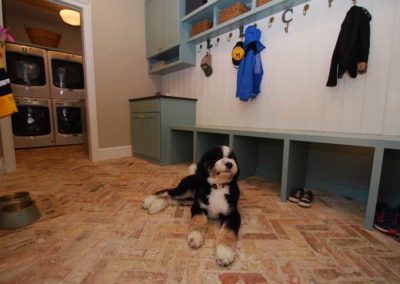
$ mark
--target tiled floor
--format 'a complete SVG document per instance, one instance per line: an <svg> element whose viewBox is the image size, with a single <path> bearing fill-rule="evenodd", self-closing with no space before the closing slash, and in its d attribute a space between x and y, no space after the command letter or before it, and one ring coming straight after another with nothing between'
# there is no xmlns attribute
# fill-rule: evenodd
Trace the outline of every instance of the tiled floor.
<svg viewBox="0 0 400 284"><path fill-rule="evenodd" d="M160 167L132 157L104 162L93 163L85 159L80 146L17 151L18 171L0 178L0 193L27 190L34 194L54 194L68 213L15 231L0 231L0 283L235 283L400 283L400 243L375 231L367 231L362 228L363 206L352 201L318 193L313 208L305 209L291 203L280 203L279 198L279 185L262 177L254 177L240 183L241 191L240 208L242 216L242 225L236 261L230 268L220 268L214 260L213 245L217 224L210 223L208 233L208 238L203 247L197 250L190 249L185 242L190 216L188 207L170 207L158 215L148 215L141 207L142 199L152 191L175 185L186 173L186 165Z"/></svg>

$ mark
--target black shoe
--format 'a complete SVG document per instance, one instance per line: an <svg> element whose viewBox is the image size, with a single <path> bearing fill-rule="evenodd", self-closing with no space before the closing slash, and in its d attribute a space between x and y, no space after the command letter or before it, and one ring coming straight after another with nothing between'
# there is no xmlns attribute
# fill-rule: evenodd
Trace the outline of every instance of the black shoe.
<svg viewBox="0 0 400 284"><path fill-rule="evenodd" d="M292 191L288 199L290 201L296 203L298 203L303 196L304 194L304 189L302 188L297 188L297 189Z"/></svg>
<svg viewBox="0 0 400 284"><path fill-rule="evenodd" d="M303 195L298 203L298 205L302 206L303 207L311 207L313 203L313 193L310 191L306 191Z"/></svg>
<svg viewBox="0 0 400 284"><path fill-rule="evenodd" d="M400 205L396 208L391 208L390 206L380 207L378 203L375 216L374 223L374 228L375 228L380 231L388 234L393 236L400 237Z"/></svg>

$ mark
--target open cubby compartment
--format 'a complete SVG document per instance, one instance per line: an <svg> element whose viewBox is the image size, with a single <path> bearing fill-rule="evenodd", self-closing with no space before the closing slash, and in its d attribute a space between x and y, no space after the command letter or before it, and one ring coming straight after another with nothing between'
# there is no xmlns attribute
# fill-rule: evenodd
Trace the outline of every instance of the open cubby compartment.
<svg viewBox="0 0 400 284"><path fill-rule="evenodd" d="M196 24L205 20L208 20L211 24L211 28L215 26L214 10L214 6L208 3L204 5L203 4L204 8L200 6L201 12L197 13L196 12L197 10L191 13L186 17L184 17L188 19L182 21L182 38L185 43L189 38L193 37L197 37L197 36L207 32L208 30L203 31L198 34L192 36L192 26Z"/></svg>
<svg viewBox="0 0 400 284"><path fill-rule="evenodd" d="M310 1L311 0L274 0L260 6L256 6L257 0L211 0L209 1L181 19L182 27L182 42L197 44L224 34L240 27L250 24L281 12L300 4ZM219 12L224 9L238 2L244 3L250 10L223 23L219 23ZM211 20L213 23L213 27L196 35L191 36L191 26L196 23L205 19Z"/></svg>
<svg viewBox="0 0 400 284"><path fill-rule="evenodd" d="M169 64L173 63L179 60L180 49L179 46L176 46L172 48L154 56L149 58L149 68L150 72L155 71L164 67ZM155 64L160 64L163 63L163 65L157 65L159 66L153 68L154 63Z"/></svg>
<svg viewBox="0 0 400 284"><path fill-rule="evenodd" d="M250 176L257 175L262 176L281 181L282 175L283 151L284 141L279 139L262 138L258 137L238 135L233 135L233 144L232 146L237 157L240 168L240 179L244 179Z"/></svg>
<svg viewBox="0 0 400 284"><path fill-rule="evenodd" d="M171 129L171 164L186 162L190 162L190 163L194 162L193 152L194 138L194 132L192 131L181 130L177 130Z"/></svg>
<svg viewBox="0 0 400 284"><path fill-rule="evenodd" d="M215 9L214 12L216 17L215 19L217 24L215 25L219 25L220 23L219 19L219 15L222 10L226 9L235 4L239 2L248 7L248 11L244 13L249 13L252 8L252 0L226 0L224 1L220 1L215 5ZM233 18L228 21L230 21L236 18Z"/></svg>
<svg viewBox="0 0 400 284"><path fill-rule="evenodd" d="M149 58L148 57L149 73L152 74L162 75L177 71L182 70L188 67L191 67L195 65L195 45L191 44L186 44L184 45L176 46L172 48Z"/></svg>
<svg viewBox="0 0 400 284"><path fill-rule="evenodd" d="M299 187L303 187L325 191L335 195L339 195L351 199L366 202L368 198L372 168L374 153L374 147L355 146L335 144L294 141L289 142L288 156L287 185L282 191L282 200L286 200L291 191Z"/></svg>
<svg viewBox="0 0 400 284"><path fill-rule="evenodd" d="M196 143L195 150L194 155L195 153L194 161L197 163L205 152L214 147L223 145L230 146L230 135L225 133L205 132L196 132L196 140L195 138Z"/></svg>
<svg viewBox="0 0 400 284"><path fill-rule="evenodd" d="M390 149L385 149L384 153L381 176L379 190L378 200L386 203L393 207L396 207L400 205L400 150Z"/></svg>

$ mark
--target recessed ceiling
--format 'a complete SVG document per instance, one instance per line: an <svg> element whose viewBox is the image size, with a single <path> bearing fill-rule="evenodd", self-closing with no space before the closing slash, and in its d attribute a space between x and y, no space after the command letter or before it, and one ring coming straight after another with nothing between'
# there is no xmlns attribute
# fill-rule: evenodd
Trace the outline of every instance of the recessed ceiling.
<svg viewBox="0 0 400 284"><path fill-rule="evenodd" d="M16 0L19 2L33 6L46 10L57 13L62 9L66 7L61 6L61 5L44 0Z"/></svg>

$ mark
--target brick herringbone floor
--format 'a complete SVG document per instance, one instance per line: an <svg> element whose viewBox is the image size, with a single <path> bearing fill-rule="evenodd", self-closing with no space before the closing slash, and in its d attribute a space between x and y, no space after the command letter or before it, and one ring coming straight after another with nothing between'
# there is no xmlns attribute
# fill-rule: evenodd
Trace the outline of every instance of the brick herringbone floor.
<svg viewBox="0 0 400 284"><path fill-rule="evenodd" d="M17 151L18 170L14 173L0 177L0 193L27 190L34 194L54 194L68 213L15 231L0 231L0 283L235 283L366 283L400 283L400 243L376 231L367 231L362 228L364 206L355 202L318 192L313 208L305 209L291 203L280 203L279 198L279 184L262 177L254 177L240 183L241 190L240 209L242 216L242 225L236 261L230 268L220 268L214 260L213 243L218 224L210 223L207 240L202 248L195 250L189 248L185 241L190 217L189 207L170 207L158 215L148 215L141 207L142 199L152 191L175 185L186 173L186 165L160 167L135 158L127 158L103 162L93 163L85 159L80 146L25 150Z"/></svg>

